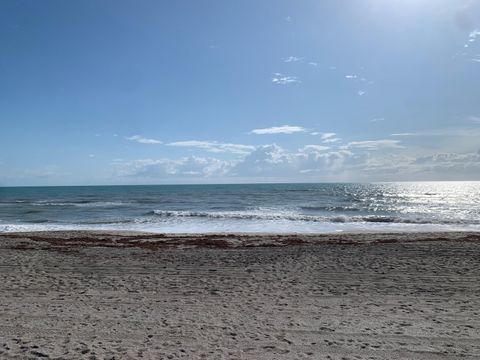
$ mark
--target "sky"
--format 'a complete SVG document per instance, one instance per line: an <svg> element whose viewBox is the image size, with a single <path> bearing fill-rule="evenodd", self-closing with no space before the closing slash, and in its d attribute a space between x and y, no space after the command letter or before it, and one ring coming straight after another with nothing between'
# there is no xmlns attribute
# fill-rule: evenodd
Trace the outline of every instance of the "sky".
<svg viewBox="0 0 480 360"><path fill-rule="evenodd" d="M0 1L0 186L126 184L283 182L340 182L443 180L480 180L480 0L202 0L155 1L97 0L68 1L58 0Z"/></svg>

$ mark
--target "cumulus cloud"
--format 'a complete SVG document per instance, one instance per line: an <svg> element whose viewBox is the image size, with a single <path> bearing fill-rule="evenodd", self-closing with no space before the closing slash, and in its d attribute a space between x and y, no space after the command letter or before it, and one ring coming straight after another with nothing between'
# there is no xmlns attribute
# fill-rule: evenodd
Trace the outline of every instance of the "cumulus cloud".
<svg viewBox="0 0 480 360"><path fill-rule="evenodd" d="M170 159L144 159L127 161L119 160L114 161L114 169L116 175L124 177L153 178L161 179L176 178L182 178L195 176L198 177L220 177L224 176L232 165L232 162L224 161L214 158L207 158L192 156L174 160Z"/></svg>
<svg viewBox="0 0 480 360"><path fill-rule="evenodd" d="M221 143L214 141L206 141L190 140L188 141L179 141L166 144L169 146L184 147L190 147L202 149L207 151L216 153L227 152L237 154L246 154L256 149L254 146L238 144L225 143Z"/></svg>
<svg viewBox="0 0 480 360"><path fill-rule="evenodd" d="M163 143L159 140L148 138L138 135L132 135L134 136L127 137L124 139L131 141L144 144L159 144Z"/></svg>
<svg viewBox="0 0 480 360"><path fill-rule="evenodd" d="M354 141L349 143L342 148L349 149L353 148L369 150L375 150L393 148L404 148L400 144L400 140L383 139L379 140L356 141Z"/></svg>
<svg viewBox="0 0 480 360"><path fill-rule="evenodd" d="M226 161L210 157L184 157L177 159L148 159L127 161L118 159L114 163L116 176L160 180L177 179L230 179L239 178L262 179L321 179L335 181L386 181L447 179L474 180L480 178L480 151L463 153L438 153L416 157L393 153L356 151L353 146L349 149L331 149L322 145L307 145L295 151L288 151L275 144L260 146L242 158ZM372 144L368 144L368 150L374 148Z"/></svg>
<svg viewBox="0 0 480 360"><path fill-rule="evenodd" d="M400 180L404 179L409 180L478 180L480 177L480 151L475 152L461 153L438 153L430 155L415 157L398 156L382 157L375 159L371 159L364 165L363 170L366 173L370 173L377 177L389 177L389 180Z"/></svg>
<svg viewBox="0 0 480 360"><path fill-rule="evenodd" d="M304 132L306 131L303 127L299 126L285 125L281 125L283 126L278 126L274 127L266 128L255 129L250 132L253 134L259 135L272 134L291 134L295 133Z"/></svg>
<svg viewBox="0 0 480 360"><path fill-rule="evenodd" d="M440 165L446 167L455 167L459 165L466 168L473 167L480 168L480 151L468 153L457 154L459 153L440 153L432 155L419 157L415 159L414 164L423 164Z"/></svg>
<svg viewBox="0 0 480 360"><path fill-rule="evenodd" d="M231 175L236 176L261 177L282 177L291 178L300 174L313 173L326 175L330 175L341 170L342 166L354 154L347 150L327 151L329 148L319 145L307 145L295 152L289 152L275 144L260 146L232 168Z"/></svg>
<svg viewBox="0 0 480 360"><path fill-rule="evenodd" d="M279 73L274 73L274 75L271 80L273 83L281 85L287 85L293 83L300 83L301 81L295 76L289 76Z"/></svg>

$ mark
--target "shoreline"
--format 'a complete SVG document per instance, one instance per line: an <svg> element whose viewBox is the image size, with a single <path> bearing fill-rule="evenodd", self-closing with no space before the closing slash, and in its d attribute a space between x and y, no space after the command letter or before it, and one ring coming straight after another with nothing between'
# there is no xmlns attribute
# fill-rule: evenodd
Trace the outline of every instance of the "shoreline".
<svg viewBox="0 0 480 360"><path fill-rule="evenodd" d="M130 231L79 231L48 231L5 233L0 233L0 242L14 242L17 249L61 249L89 247L141 248L153 251L165 249L183 249L206 248L232 249L262 247L308 246L335 245L366 245L396 243L433 242L444 241L467 242L480 242L480 232L463 232L459 231L443 232L365 232L309 234L297 233L286 234L282 233L201 233L196 234L188 233L153 233Z"/></svg>

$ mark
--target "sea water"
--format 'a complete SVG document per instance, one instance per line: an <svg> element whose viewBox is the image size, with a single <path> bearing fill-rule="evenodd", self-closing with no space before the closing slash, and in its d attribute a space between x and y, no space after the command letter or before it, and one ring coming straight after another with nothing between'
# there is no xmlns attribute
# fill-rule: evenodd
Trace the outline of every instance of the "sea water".
<svg viewBox="0 0 480 360"><path fill-rule="evenodd" d="M108 230L128 230L176 233L209 232L249 232L306 233L352 231L442 231L457 230L480 231L480 182L411 182L407 183L361 183L193 185L114 186L44 187L0 187L0 232L47 230L76 230L85 229Z"/></svg>

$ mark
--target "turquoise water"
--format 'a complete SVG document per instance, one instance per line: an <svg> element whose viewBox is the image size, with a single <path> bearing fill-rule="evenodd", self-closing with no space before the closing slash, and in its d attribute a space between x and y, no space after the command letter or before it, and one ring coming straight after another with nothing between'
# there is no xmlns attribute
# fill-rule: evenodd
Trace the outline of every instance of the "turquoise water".
<svg viewBox="0 0 480 360"><path fill-rule="evenodd" d="M280 184L118 186L56 187L34 187L0 188L0 232L43 230L76 229L137 230L157 232L292 232L385 231L480 230L480 182L418 182L412 183L336 184Z"/></svg>

